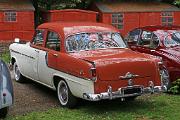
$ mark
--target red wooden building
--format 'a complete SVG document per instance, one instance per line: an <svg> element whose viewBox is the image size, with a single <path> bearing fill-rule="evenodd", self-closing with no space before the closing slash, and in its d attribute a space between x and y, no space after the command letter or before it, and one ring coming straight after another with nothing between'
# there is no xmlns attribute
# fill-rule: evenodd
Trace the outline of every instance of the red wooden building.
<svg viewBox="0 0 180 120"><path fill-rule="evenodd" d="M42 12L43 14L43 20L44 22L48 22L52 21L50 22L61 21L81 21L96 22L97 17L98 13L93 11L82 10L78 9L66 9L64 10L51 10Z"/></svg>
<svg viewBox="0 0 180 120"><path fill-rule="evenodd" d="M99 12L99 22L108 23L106 24L111 24L119 29L122 34L125 35L128 31L133 29L133 28L145 26L154 25L180 25L180 9L176 7L169 4L157 2L98 2L93 5L92 9L98 12Z"/></svg>
<svg viewBox="0 0 180 120"><path fill-rule="evenodd" d="M12 40L15 38L19 38L23 40L28 40L32 39L33 32L34 30L34 10L35 10L30 0L0 0L0 40L7 41Z"/></svg>

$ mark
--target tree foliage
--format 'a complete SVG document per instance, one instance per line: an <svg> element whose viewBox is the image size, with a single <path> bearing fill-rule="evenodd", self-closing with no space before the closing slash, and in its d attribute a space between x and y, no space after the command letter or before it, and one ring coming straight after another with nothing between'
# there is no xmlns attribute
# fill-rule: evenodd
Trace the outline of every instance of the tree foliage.
<svg viewBox="0 0 180 120"><path fill-rule="evenodd" d="M73 8L86 8L88 5L92 0L32 0L36 8L42 8L46 10L57 9Z"/></svg>
<svg viewBox="0 0 180 120"><path fill-rule="evenodd" d="M42 8L46 10L57 9L73 8L80 8L84 9L88 7L88 6L91 2L96 1L94 0L32 0L35 6L35 8ZM153 0L154 1L162 1L166 2L173 3L178 6L179 4L180 6L180 0ZM109 1L113 2L118 1L136 1L134 2L139 1L152 1L152 0L95 0L97 1Z"/></svg>
<svg viewBox="0 0 180 120"><path fill-rule="evenodd" d="M179 7L180 7L180 0L175 0L174 3L176 5Z"/></svg>

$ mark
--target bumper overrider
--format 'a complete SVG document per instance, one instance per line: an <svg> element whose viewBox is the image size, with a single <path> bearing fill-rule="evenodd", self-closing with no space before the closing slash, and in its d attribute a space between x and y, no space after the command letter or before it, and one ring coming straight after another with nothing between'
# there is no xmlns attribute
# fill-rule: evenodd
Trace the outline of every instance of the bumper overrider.
<svg viewBox="0 0 180 120"><path fill-rule="evenodd" d="M128 97L137 96L141 96L141 95L150 93L151 94L156 93L165 92L167 91L167 87L165 86L152 86L146 87L138 85L133 85L135 86L129 86L120 88L116 91L114 91L113 93L111 85L110 87L109 85L107 92L105 92L98 94L91 94L85 93L83 94L83 98L90 101L97 101L108 99L110 100L118 98L123 98L121 99Z"/></svg>

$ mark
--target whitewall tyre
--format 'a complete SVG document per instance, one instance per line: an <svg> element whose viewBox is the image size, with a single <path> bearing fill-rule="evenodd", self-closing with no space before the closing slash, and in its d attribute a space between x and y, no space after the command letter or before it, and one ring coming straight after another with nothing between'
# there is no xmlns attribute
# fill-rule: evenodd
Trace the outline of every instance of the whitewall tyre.
<svg viewBox="0 0 180 120"><path fill-rule="evenodd" d="M57 94L60 104L62 107L73 108L76 106L77 102L77 98L74 96L72 94L67 84L64 80L60 80L57 87Z"/></svg>
<svg viewBox="0 0 180 120"><path fill-rule="evenodd" d="M14 77L16 82L20 82L20 83L24 82L25 77L22 75L16 62L15 62L13 66Z"/></svg>

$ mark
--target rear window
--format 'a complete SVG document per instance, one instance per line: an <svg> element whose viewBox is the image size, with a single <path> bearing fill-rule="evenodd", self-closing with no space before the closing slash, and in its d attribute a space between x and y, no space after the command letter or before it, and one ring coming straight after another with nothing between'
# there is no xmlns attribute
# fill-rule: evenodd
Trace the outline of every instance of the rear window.
<svg viewBox="0 0 180 120"><path fill-rule="evenodd" d="M68 52L72 52L84 50L92 50L106 48L125 48L126 46L122 38L119 33L79 33L81 34L77 34L69 36L66 40L66 49Z"/></svg>

